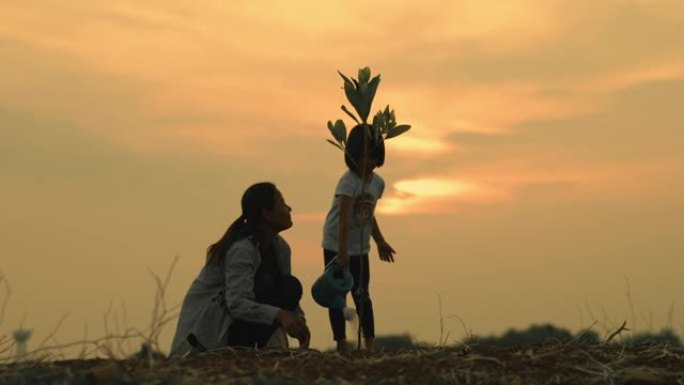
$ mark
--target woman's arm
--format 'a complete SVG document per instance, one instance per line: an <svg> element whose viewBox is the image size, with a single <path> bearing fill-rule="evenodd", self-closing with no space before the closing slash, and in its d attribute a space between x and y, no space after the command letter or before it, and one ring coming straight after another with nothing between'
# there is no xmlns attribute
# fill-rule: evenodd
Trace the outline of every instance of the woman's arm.
<svg viewBox="0 0 684 385"><path fill-rule="evenodd" d="M281 309L277 307L256 302L253 290L256 271L258 266L255 256L256 251L252 248L236 243L227 251L224 268L226 305L233 318L251 322L266 324L273 324L276 320L276 316Z"/></svg>
<svg viewBox="0 0 684 385"><path fill-rule="evenodd" d="M291 249L288 243L282 236L278 235L277 239L277 243L278 252L277 252L279 264L281 269L281 272L286 275L292 275L291 260ZM305 318L305 313L299 304L295 312L300 316Z"/></svg>
<svg viewBox="0 0 684 385"><path fill-rule="evenodd" d="M387 243L383 236L381 231L376 217L374 215L372 223L373 222L371 235L376 243L380 259L387 262L394 262L394 256L393 254L397 252Z"/></svg>
<svg viewBox="0 0 684 385"><path fill-rule="evenodd" d="M277 313L276 318L277 322L287 335L298 340L300 348L308 348L311 335L304 316L304 313L299 303L294 311L290 311L282 309ZM284 238L277 236L277 253L282 273L286 275L292 275L291 268L291 248Z"/></svg>
<svg viewBox="0 0 684 385"><path fill-rule="evenodd" d="M337 261L341 266L349 266L348 243L348 239L351 216L353 208L353 198L345 195L339 195L340 200L339 205L340 213L339 211L338 233L337 237L338 243L338 252Z"/></svg>

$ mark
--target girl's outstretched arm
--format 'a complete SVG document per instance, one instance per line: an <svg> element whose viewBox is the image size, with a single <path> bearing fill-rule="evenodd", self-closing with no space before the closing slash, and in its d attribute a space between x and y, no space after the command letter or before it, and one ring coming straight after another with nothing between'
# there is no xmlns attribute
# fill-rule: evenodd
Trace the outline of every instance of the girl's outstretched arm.
<svg viewBox="0 0 684 385"><path fill-rule="evenodd" d="M389 262L394 262L394 254L397 252L387 243L382 234L376 217L374 215L373 220L372 234L371 234L376 244L378 250L379 256L382 261Z"/></svg>

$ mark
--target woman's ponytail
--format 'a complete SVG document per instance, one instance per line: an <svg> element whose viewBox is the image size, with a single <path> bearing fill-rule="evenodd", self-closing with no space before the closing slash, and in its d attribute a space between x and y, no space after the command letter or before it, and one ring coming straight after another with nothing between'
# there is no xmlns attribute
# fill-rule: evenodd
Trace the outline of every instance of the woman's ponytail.
<svg viewBox="0 0 684 385"><path fill-rule="evenodd" d="M207 251L206 262L207 265L212 264L218 265L225 256L227 252L234 243L239 240L255 234L261 219L261 213L263 209L272 209L275 201L276 188L274 184L267 182L263 182L252 185L248 188L243 195L241 204L242 208L242 213L228 228L220 240L208 247Z"/></svg>
<svg viewBox="0 0 684 385"><path fill-rule="evenodd" d="M241 215L230 225L220 240L208 247L207 252L207 259L206 264L213 264L218 265L220 261L232 244L239 239L247 236L246 224L244 216Z"/></svg>

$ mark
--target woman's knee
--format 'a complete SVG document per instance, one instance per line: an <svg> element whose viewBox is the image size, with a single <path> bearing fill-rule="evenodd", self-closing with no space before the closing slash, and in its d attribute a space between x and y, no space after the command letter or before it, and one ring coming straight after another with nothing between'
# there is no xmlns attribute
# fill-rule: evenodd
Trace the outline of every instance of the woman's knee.
<svg viewBox="0 0 684 385"><path fill-rule="evenodd" d="M281 289L288 293L292 293L292 295L296 297L301 298L303 291L302 285L300 281L295 277L291 275L284 275L282 281L282 285Z"/></svg>
<svg viewBox="0 0 684 385"><path fill-rule="evenodd" d="M303 289L300 281L295 277L290 275L286 275L282 277L280 284L280 295L284 304L288 307L292 307L296 308L303 295Z"/></svg>

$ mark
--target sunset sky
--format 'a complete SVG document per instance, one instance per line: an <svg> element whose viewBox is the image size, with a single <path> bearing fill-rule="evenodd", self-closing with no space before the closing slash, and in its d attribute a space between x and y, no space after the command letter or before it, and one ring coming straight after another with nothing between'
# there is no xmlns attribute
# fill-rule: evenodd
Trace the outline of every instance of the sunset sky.
<svg viewBox="0 0 684 385"><path fill-rule="evenodd" d="M109 306L132 327L148 326L156 287L150 271L162 276L178 256L165 301L176 305L203 264L205 250L239 214L239 197L252 182L275 181L293 210L295 226L282 234L292 245L294 272L306 286L303 306L313 333L312 346L323 350L333 345L326 311L312 301L308 290L322 269L321 231L337 180L345 170L341 152L325 142L327 120L350 120L338 107L346 102L337 70L353 77L364 65L383 78L372 111L391 105L399 122L413 125L409 132L387 142L387 164L377 171L388 183L376 215L388 241L397 251L395 265L383 264L372 249L371 286L378 334L411 333L417 340L436 344L440 336L439 297L448 340L459 341L467 330L482 336L545 321L576 331L593 323L600 334L626 320L636 332L670 326L684 336L684 11L681 0L517 1L208 1L169 0L97 2L91 1L3 0L0 9L0 269L12 288L0 329L2 335L22 325L35 331L28 348L35 347L63 320L53 338L61 343L102 335ZM168 349L175 322L161 334L162 347Z"/></svg>

